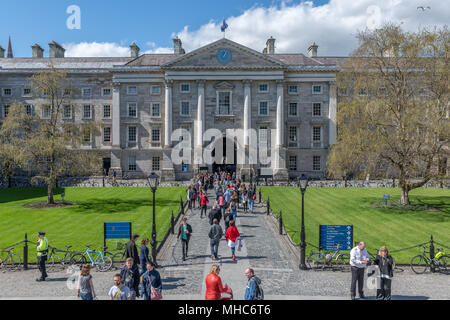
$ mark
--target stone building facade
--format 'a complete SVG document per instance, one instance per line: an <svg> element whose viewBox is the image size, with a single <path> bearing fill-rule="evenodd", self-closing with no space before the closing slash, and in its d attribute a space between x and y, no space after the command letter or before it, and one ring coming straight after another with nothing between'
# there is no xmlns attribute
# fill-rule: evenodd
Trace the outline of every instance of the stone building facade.
<svg viewBox="0 0 450 320"><path fill-rule="evenodd" d="M50 43L49 58L43 58L43 50L38 44L32 47L32 58L4 58L4 52L0 51L0 121L6 116L8 107L16 99L45 117L44 110L39 110L39 102L32 99L27 87L28 79L32 74L51 65L66 70L74 85L79 91L73 102L77 106L71 113L67 112L65 120L79 122L97 120L101 122L101 135L93 137L82 147L100 151L106 171L113 169L118 173L132 177L144 177L154 171L167 181L188 179L201 170L223 168L233 169L239 174L248 176L251 169L262 174L273 174L279 181L304 175L314 178L324 178L326 174L326 162L330 145L336 141L336 118L337 96L335 81L337 70L345 58L317 57L317 45L313 44L308 50L309 54L275 54L275 39L269 38L262 53L224 38L186 54L179 39L175 38L173 54L139 54L139 47L133 43L130 47L132 55L128 58L66 58L62 47L55 42ZM172 140L172 133L176 128L190 131L191 161L173 163L173 152L180 140ZM248 156L251 148L262 142L269 142L270 164L262 164L259 158L253 162L238 163L236 155L242 150ZM212 142L203 136L211 129L217 129L224 134L227 129L242 129L243 138L241 142L217 139ZM203 159L195 161L195 155L214 149L213 156L219 148L235 157L210 163Z"/></svg>

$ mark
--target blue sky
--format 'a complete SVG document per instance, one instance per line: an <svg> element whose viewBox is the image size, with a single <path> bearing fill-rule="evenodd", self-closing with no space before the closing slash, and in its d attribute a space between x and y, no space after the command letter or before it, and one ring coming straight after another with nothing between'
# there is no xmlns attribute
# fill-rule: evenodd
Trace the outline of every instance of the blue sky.
<svg viewBox="0 0 450 320"><path fill-rule="evenodd" d="M245 0L200 0L184 1L168 0L162 1L146 0L118 1L92 0L8 0L3 3L0 13L0 45L6 49L9 34L12 39L15 57L30 57L32 44L38 43L47 51L48 44L52 39L62 44L72 44L69 55L75 55L83 50L89 55L99 55L88 50L86 46L82 49L76 45L83 42L88 45L94 43L109 43L110 47L104 49L104 55L124 55L125 50L131 42L136 41L143 51L167 52L172 46L172 34L178 34L189 51L222 36L218 27L224 17L230 25L229 34L231 39L259 50L265 45L265 40L272 34L277 38L277 47L283 51L300 51L312 41L318 42L324 53L331 54L347 54L352 46L343 45L342 49L335 49L340 42L353 41L357 26L365 27L368 6L382 4L383 18L391 14L393 20L406 18L405 25L415 26L413 15L418 15L415 5L424 2L433 3L433 12L428 13L426 24L431 22L439 24L448 19L449 10L443 0L442 11L437 8L438 0L352 0L314 0L312 5L298 0L261 0L257 1ZM69 30L66 26L66 21L69 16L65 11L69 5L78 5L81 10L81 30ZM337 33L330 36L330 31Z"/></svg>

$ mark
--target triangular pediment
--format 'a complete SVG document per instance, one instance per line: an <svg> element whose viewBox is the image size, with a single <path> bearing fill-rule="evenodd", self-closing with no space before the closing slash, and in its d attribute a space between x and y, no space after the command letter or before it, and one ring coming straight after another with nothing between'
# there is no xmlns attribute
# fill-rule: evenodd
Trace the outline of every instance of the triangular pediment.
<svg viewBox="0 0 450 320"><path fill-rule="evenodd" d="M169 69L199 69L281 69L287 66L279 60L239 44L228 39L223 38L217 41L171 60L163 64L160 68ZM229 59L220 59L220 55L219 52L226 52L222 50L226 50L230 56Z"/></svg>
<svg viewBox="0 0 450 320"><path fill-rule="evenodd" d="M215 90L216 89L223 90L231 89L230 90L234 88L235 86L232 84L226 81L221 81L223 82L220 82L214 85Z"/></svg>

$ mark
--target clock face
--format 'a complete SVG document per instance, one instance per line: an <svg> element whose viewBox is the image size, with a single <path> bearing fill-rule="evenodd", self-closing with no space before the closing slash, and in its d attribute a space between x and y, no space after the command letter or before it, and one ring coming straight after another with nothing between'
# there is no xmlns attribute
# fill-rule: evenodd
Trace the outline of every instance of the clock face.
<svg viewBox="0 0 450 320"><path fill-rule="evenodd" d="M231 60L232 56L230 51L227 49L220 49L217 54L217 58L220 62L225 63Z"/></svg>

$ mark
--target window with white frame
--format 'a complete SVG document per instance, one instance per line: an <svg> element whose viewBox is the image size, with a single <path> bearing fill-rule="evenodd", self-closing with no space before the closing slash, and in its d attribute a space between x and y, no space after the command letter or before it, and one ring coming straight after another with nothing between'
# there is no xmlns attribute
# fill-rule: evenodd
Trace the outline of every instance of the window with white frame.
<svg viewBox="0 0 450 320"><path fill-rule="evenodd" d="M297 156L290 156L289 159L289 169L292 171L297 171Z"/></svg>
<svg viewBox="0 0 450 320"><path fill-rule="evenodd" d="M259 129L259 143L265 144L269 143L268 142L269 131L267 126L260 126Z"/></svg>
<svg viewBox="0 0 450 320"><path fill-rule="evenodd" d="M82 91L82 96L85 97L91 97L91 89L89 88L83 88Z"/></svg>
<svg viewBox="0 0 450 320"><path fill-rule="evenodd" d="M288 93L293 94L297 94L298 92L298 86L296 85L289 85L288 89Z"/></svg>
<svg viewBox="0 0 450 320"><path fill-rule="evenodd" d="M92 115L91 109L91 105L84 105L83 108L83 118L86 119L91 119Z"/></svg>
<svg viewBox="0 0 450 320"><path fill-rule="evenodd" d="M180 86L180 90L182 93L186 93L190 92L190 85L187 83L182 83Z"/></svg>
<svg viewBox="0 0 450 320"><path fill-rule="evenodd" d="M151 141L154 142L160 142L161 130L160 128L152 128L151 135Z"/></svg>
<svg viewBox="0 0 450 320"><path fill-rule="evenodd" d="M183 161L182 164L182 172L188 172L189 170L189 165L184 163Z"/></svg>
<svg viewBox="0 0 450 320"><path fill-rule="evenodd" d="M111 127L104 127L103 130L103 141L106 142L111 142Z"/></svg>
<svg viewBox="0 0 450 320"><path fill-rule="evenodd" d="M313 110L312 115L315 116L320 116L322 115L321 110L321 103L313 103Z"/></svg>
<svg viewBox="0 0 450 320"><path fill-rule="evenodd" d="M160 103L153 103L152 106L152 117L160 117L161 113L160 115Z"/></svg>
<svg viewBox="0 0 450 320"><path fill-rule="evenodd" d="M136 118L137 116L137 103L128 103L128 116L131 117Z"/></svg>
<svg viewBox="0 0 450 320"><path fill-rule="evenodd" d="M181 115L185 116L189 116L190 112L190 106L188 101L182 101L181 104Z"/></svg>
<svg viewBox="0 0 450 320"><path fill-rule="evenodd" d="M111 88L103 88L102 91L102 95L105 96L111 96Z"/></svg>
<svg viewBox="0 0 450 320"><path fill-rule="evenodd" d="M154 95L159 95L161 92L161 87L159 86L152 86L151 89L151 94Z"/></svg>
<svg viewBox="0 0 450 320"><path fill-rule="evenodd" d="M88 127L84 128L83 133L83 142L86 143L90 143L91 141L91 131Z"/></svg>
<svg viewBox="0 0 450 320"><path fill-rule="evenodd" d="M269 113L268 102L266 101L261 101L259 104L259 115L268 115Z"/></svg>
<svg viewBox="0 0 450 320"><path fill-rule="evenodd" d="M26 114L28 115L32 115L34 110L34 109L33 105L27 104L26 106L25 104Z"/></svg>
<svg viewBox="0 0 450 320"><path fill-rule="evenodd" d="M160 169L160 157L152 157L152 171L159 171Z"/></svg>
<svg viewBox="0 0 450 320"><path fill-rule="evenodd" d="M313 156L313 171L320 171L321 169L321 156Z"/></svg>
<svg viewBox="0 0 450 320"><path fill-rule="evenodd" d="M51 114L51 107L47 105L45 105L44 107L43 105L42 112L42 118L46 119L50 118Z"/></svg>
<svg viewBox="0 0 450 320"><path fill-rule="evenodd" d="M131 127L128 127L128 142L133 142L131 143L137 142L137 127L133 126L129 126Z"/></svg>
<svg viewBox="0 0 450 320"><path fill-rule="evenodd" d="M128 86L127 89L127 94L130 95L136 95L137 93L137 87L135 86Z"/></svg>
<svg viewBox="0 0 450 320"><path fill-rule="evenodd" d="M218 94L218 114L221 115L230 115L231 113L231 92L229 91L219 91Z"/></svg>
<svg viewBox="0 0 450 320"><path fill-rule="evenodd" d="M297 104L298 103L289 103L288 114L290 116L296 116L298 115Z"/></svg>
<svg viewBox="0 0 450 320"><path fill-rule="evenodd" d="M6 118L8 116L9 112L10 105L4 105L3 108L3 117Z"/></svg>
<svg viewBox="0 0 450 320"><path fill-rule="evenodd" d="M110 117L111 119L111 106L109 105L104 105L103 108L103 118L109 119Z"/></svg>
<svg viewBox="0 0 450 320"><path fill-rule="evenodd" d="M290 126L289 129L289 142L292 143L296 143L297 141L297 127L293 126Z"/></svg>
<svg viewBox="0 0 450 320"><path fill-rule="evenodd" d="M12 89L10 88L4 88L3 91L3 96L11 96L12 94Z"/></svg>
<svg viewBox="0 0 450 320"><path fill-rule="evenodd" d="M129 156L128 161L128 171L135 171L137 170L136 157L136 156L132 155L134 156Z"/></svg>
<svg viewBox="0 0 450 320"><path fill-rule="evenodd" d="M30 97L31 95L31 89L29 88L23 88L23 97Z"/></svg>
<svg viewBox="0 0 450 320"><path fill-rule="evenodd" d="M69 105L64 105L63 110L63 118L66 119L70 119L72 116L72 107Z"/></svg>
<svg viewBox="0 0 450 320"><path fill-rule="evenodd" d="M259 87L259 92L262 93L267 93L269 89L268 84L260 84Z"/></svg>
<svg viewBox="0 0 450 320"><path fill-rule="evenodd" d="M316 142L320 142L321 140L321 127L313 127L313 141Z"/></svg>
<svg viewBox="0 0 450 320"><path fill-rule="evenodd" d="M312 93L315 94L321 94L322 92L322 86L320 85L313 85L312 88Z"/></svg>

